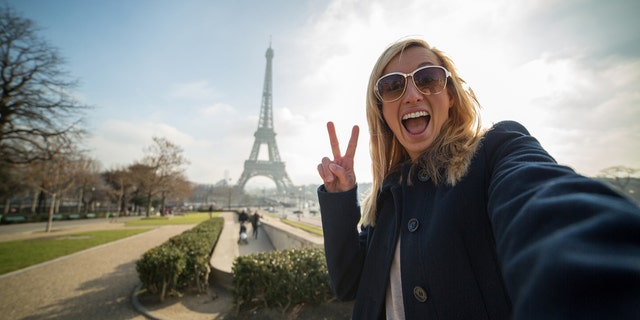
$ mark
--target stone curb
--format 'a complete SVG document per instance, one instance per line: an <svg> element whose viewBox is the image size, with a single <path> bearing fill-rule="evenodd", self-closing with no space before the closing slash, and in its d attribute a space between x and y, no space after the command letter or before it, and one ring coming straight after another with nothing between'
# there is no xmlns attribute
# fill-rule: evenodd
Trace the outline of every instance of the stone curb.
<svg viewBox="0 0 640 320"><path fill-rule="evenodd" d="M141 290L142 286L140 282L134 289L131 295L131 302L135 310L146 318L154 320L165 320L152 315L139 301L137 295L137 293Z"/></svg>

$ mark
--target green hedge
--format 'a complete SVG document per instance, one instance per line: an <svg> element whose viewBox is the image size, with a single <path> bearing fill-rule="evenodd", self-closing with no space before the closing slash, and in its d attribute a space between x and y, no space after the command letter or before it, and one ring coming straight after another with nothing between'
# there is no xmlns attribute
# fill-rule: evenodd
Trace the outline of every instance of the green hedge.
<svg viewBox="0 0 640 320"><path fill-rule="evenodd" d="M318 248L308 248L267 252L238 257L234 262L233 269L234 302L237 311L245 307L250 308L259 305L269 308L276 308L285 313L289 308L302 303L317 304L333 300L329 282L325 259L324 251Z"/></svg>
<svg viewBox="0 0 640 320"><path fill-rule="evenodd" d="M191 287L195 287L201 292L205 292L208 285L210 269L209 260L224 225L224 219L220 217L215 217L199 224L195 227L171 238L165 243L146 252L136 264L136 269L143 285L150 293L159 295L161 302L168 295L179 294L181 290Z"/></svg>
<svg viewBox="0 0 640 320"><path fill-rule="evenodd" d="M224 220L221 218L217 218L218 223L201 223L193 229L186 231L180 235L172 237L169 241L173 246L180 248L181 251L186 253L186 268L180 275L178 279L178 287L196 287L201 292L206 292L210 270L210 258L218 238L221 232Z"/></svg>
<svg viewBox="0 0 640 320"><path fill-rule="evenodd" d="M168 294L173 294L177 292L178 286L178 279L185 269L186 263L186 255L176 247L169 245L165 243L148 251L143 255L142 259L137 262L136 267L140 279L143 285L150 293L159 295L162 302Z"/></svg>

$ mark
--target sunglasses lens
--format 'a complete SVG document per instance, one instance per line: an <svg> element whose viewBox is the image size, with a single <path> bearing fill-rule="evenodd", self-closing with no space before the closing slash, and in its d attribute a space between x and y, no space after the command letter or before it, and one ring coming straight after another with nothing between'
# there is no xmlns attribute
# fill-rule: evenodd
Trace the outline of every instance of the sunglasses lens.
<svg viewBox="0 0 640 320"><path fill-rule="evenodd" d="M411 77L417 89L422 93L426 95L438 94L442 92L446 85L448 75L448 71L442 67L434 66L427 66L418 69L411 74L403 74L399 72L386 75L378 80L376 89L376 93L382 101L389 102L399 99L405 93L407 77Z"/></svg>
<svg viewBox="0 0 640 320"><path fill-rule="evenodd" d="M443 91L446 84L446 75L444 70L440 68L432 67L428 67L430 68L425 68L418 71L413 75L413 80L416 86L422 93L426 95L437 94Z"/></svg>
<svg viewBox="0 0 640 320"><path fill-rule="evenodd" d="M396 74L391 74L379 79L377 85L377 89L381 99L384 101L392 101L398 99L403 93L405 88L406 82L405 84L406 79L404 76Z"/></svg>

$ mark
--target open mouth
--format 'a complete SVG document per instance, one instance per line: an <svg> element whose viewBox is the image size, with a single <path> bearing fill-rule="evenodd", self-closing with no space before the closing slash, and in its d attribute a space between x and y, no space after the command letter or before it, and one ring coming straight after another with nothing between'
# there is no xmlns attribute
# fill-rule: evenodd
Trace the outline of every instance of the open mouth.
<svg viewBox="0 0 640 320"><path fill-rule="evenodd" d="M411 134L419 134L425 131L429 124L431 118L430 114L425 111L418 111L420 112L415 112L407 114L402 117L402 123L406 130Z"/></svg>

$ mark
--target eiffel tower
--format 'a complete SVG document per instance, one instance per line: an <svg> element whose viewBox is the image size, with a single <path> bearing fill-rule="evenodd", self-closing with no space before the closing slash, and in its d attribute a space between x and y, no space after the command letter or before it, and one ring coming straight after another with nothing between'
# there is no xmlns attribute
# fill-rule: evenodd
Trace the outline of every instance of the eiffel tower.
<svg viewBox="0 0 640 320"><path fill-rule="evenodd" d="M272 61L274 54L270 44L266 52L266 57L267 61L260 114L258 128L254 135L255 141L249 159L244 162L244 170L236 186L239 189L243 189L249 179L255 176L264 176L272 179L275 183L279 193L287 192L293 188L293 184L285 171L285 164L281 161L275 138L276 134L273 129L272 98ZM263 144L267 144L269 160L258 160L260 148Z"/></svg>

